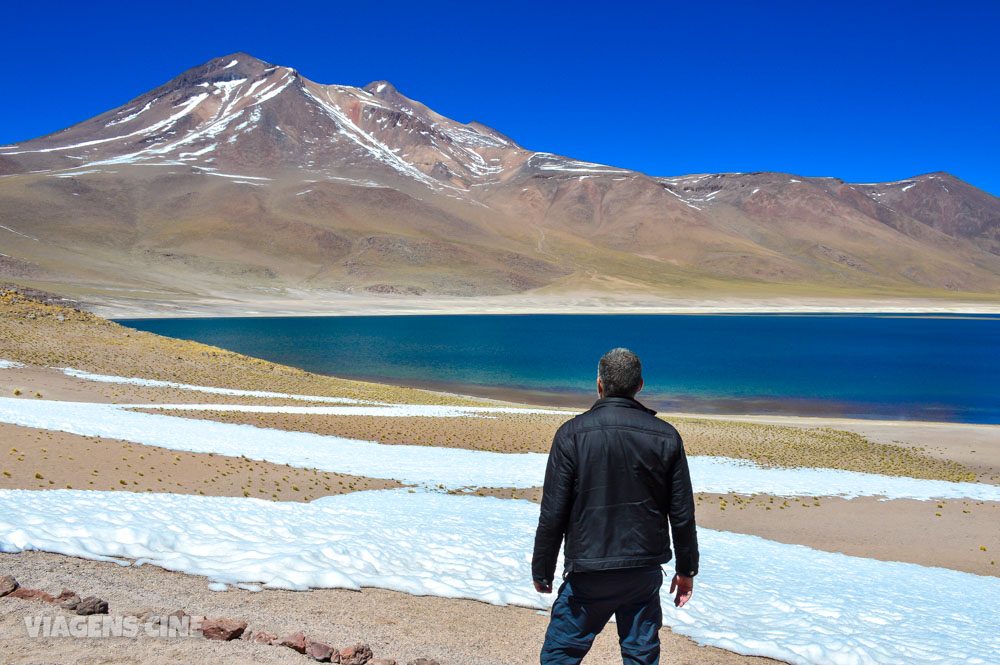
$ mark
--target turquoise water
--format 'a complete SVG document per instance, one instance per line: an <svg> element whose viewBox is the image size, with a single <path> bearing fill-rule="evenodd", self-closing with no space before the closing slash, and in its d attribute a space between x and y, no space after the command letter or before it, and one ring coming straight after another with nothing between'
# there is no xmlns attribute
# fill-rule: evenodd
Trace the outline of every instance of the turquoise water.
<svg viewBox="0 0 1000 665"><path fill-rule="evenodd" d="M121 323L167 336L198 341L319 373L444 389L472 394L528 398L541 403L584 405L592 402L597 361L603 352L615 346L627 346L642 358L646 385L640 399L656 409L711 413L755 413L1000 423L1000 319L994 317L928 318L915 316L757 315L461 315L453 316L297 317L280 318L132 319Z"/></svg>

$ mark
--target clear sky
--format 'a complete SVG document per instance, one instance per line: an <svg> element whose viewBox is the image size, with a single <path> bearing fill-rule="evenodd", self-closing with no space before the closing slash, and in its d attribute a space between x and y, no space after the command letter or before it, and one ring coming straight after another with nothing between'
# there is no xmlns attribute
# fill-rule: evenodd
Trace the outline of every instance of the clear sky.
<svg viewBox="0 0 1000 665"><path fill-rule="evenodd" d="M387 79L403 93L460 122L478 120L511 136L525 147L638 170L654 175L765 170L838 177L857 182L896 180L931 171L946 171L1000 196L1000 2L978 2L725 2L566 3L560 2L260 2L121 3L112 5L11 3L5 10L1 54L0 145L54 132L115 107L214 57L241 50L271 63L294 67L314 82L359 85Z"/></svg>

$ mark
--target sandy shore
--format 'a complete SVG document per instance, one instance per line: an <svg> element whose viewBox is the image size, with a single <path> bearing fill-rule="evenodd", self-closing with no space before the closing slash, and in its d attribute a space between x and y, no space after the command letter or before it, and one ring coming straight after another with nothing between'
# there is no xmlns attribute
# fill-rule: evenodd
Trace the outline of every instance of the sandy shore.
<svg viewBox="0 0 1000 665"><path fill-rule="evenodd" d="M360 477L337 473L303 469L242 458L171 450L123 441L55 432L0 423L0 440L5 445L0 460L0 489L73 489L111 491L154 492L261 498L277 501L307 501L323 496L363 490L395 488L403 485L395 481Z"/></svg>
<svg viewBox="0 0 1000 665"><path fill-rule="evenodd" d="M913 421L891 421L879 420L782 416L730 415L721 416L675 413L660 414L667 419L690 419L706 421L733 423L737 422L808 429L826 428L855 433L871 441L907 447L944 460L949 460L963 465L976 473L979 481L994 484L1000 483L1000 426L972 424Z"/></svg>
<svg viewBox="0 0 1000 665"><path fill-rule="evenodd" d="M917 298L815 297L811 298L718 296L701 297L595 292L557 294L535 293L504 296L462 297L353 295L337 292L306 292L287 290L279 295L255 294L244 292L214 293L199 297L174 297L169 294L154 294L141 298L125 293L82 296L91 311L105 318L162 318L288 316L354 316L428 314L549 314L555 312L566 314L720 314L761 313L784 314L925 314L929 315L1000 314L1000 303L995 299L957 301Z"/></svg>

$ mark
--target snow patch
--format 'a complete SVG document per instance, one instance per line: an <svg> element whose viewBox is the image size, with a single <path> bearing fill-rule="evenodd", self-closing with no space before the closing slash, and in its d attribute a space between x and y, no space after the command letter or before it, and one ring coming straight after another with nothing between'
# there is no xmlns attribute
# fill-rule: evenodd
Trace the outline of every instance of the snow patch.
<svg viewBox="0 0 1000 665"><path fill-rule="evenodd" d="M39 242L39 238L15 230L9 227L0 224L0 228L14 234L20 236L30 239L34 241Z"/></svg>
<svg viewBox="0 0 1000 665"><path fill-rule="evenodd" d="M421 417L444 418L490 416L496 414L561 415L570 416L576 414L563 411L513 407L486 407L441 405L395 404L376 402L369 402L364 405L355 400L351 406L311 406L255 405L196 404L185 403L175 404L115 404L116 407L130 409L148 409L186 411L209 411L255 413L281 413L305 415L340 415L386 417Z"/></svg>
<svg viewBox="0 0 1000 665"><path fill-rule="evenodd" d="M212 85L216 88L223 91L228 95L247 80L245 77L241 79L237 79L226 81L215 81Z"/></svg>
<svg viewBox="0 0 1000 665"><path fill-rule="evenodd" d="M22 363L14 361L0 359L0 369L22 368L26 366ZM5 253L3 256L7 256Z"/></svg>
<svg viewBox="0 0 1000 665"><path fill-rule="evenodd" d="M142 109L123 117L111 121L104 126L109 127L127 122L137 117L141 114L149 109L155 99L147 103Z"/></svg>
<svg viewBox="0 0 1000 665"><path fill-rule="evenodd" d="M120 439L164 448L248 458L299 467L451 488L486 486L526 488L541 485L547 456L535 453L513 455L469 450L407 445L391 446L365 441L302 432L286 431L129 411L114 405L36 400L30 402L13 398L0 398L0 422L111 439Z"/></svg>
<svg viewBox="0 0 1000 665"><path fill-rule="evenodd" d="M68 376L95 382L180 389L212 394L264 398L277 398L341 404L356 404L361 402L356 399L337 397L300 395L280 392L234 389L194 385L175 382L140 378L96 374L68 367L58 369ZM247 177L245 176L226 176L230 177Z"/></svg>
<svg viewBox="0 0 1000 665"><path fill-rule="evenodd" d="M206 175L245 180L264 181L269 181L273 179L264 177L229 174L210 171L202 169L206 171Z"/></svg>
<svg viewBox="0 0 1000 665"><path fill-rule="evenodd" d="M226 65L223 69L228 69L238 64L238 59L234 59Z"/></svg>
<svg viewBox="0 0 1000 665"><path fill-rule="evenodd" d="M608 174L618 175L629 172L624 169L569 159L549 153L535 153L528 159L528 164L543 171L560 171L574 173L580 172L585 173Z"/></svg>
<svg viewBox="0 0 1000 665"><path fill-rule="evenodd" d="M69 490L0 490L0 552L39 550L128 565L123 559L210 578L213 591L231 585L284 589L379 587L416 595L472 599L493 604L548 610L554 597L532 590L530 560L539 506L526 501L400 490L359 492L322 498L309 503L283 503L241 498ZM865 559L764 540L758 537L699 529L702 561L693 600L681 610L673 607L666 583L661 593L665 624L699 643L802 665L992 663L1000 649L1000 620L994 608L1000 593L1000 579L911 564Z"/></svg>

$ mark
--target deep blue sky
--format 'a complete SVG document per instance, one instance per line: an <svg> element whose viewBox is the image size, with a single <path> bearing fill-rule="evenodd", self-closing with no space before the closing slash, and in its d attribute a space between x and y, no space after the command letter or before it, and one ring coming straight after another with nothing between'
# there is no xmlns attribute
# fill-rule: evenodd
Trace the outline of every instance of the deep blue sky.
<svg viewBox="0 0 1000 665"><path fill-rule="evenodd" d="M471 3L357 2L262 3L250 0L238 3L127 3L103 7L18 3L5 9L0 77L0 145L53 132L120 105L211 58L238 51L296 69L315 82L360 85L382 78L393 82L401 92L458 121L478 120L507 134L526 147L662 175L708 172L769 170L840 177L850 181L887 181L942 169L1000 196L1000 50L997 46L1000 2L823 2Z"/></svg>

